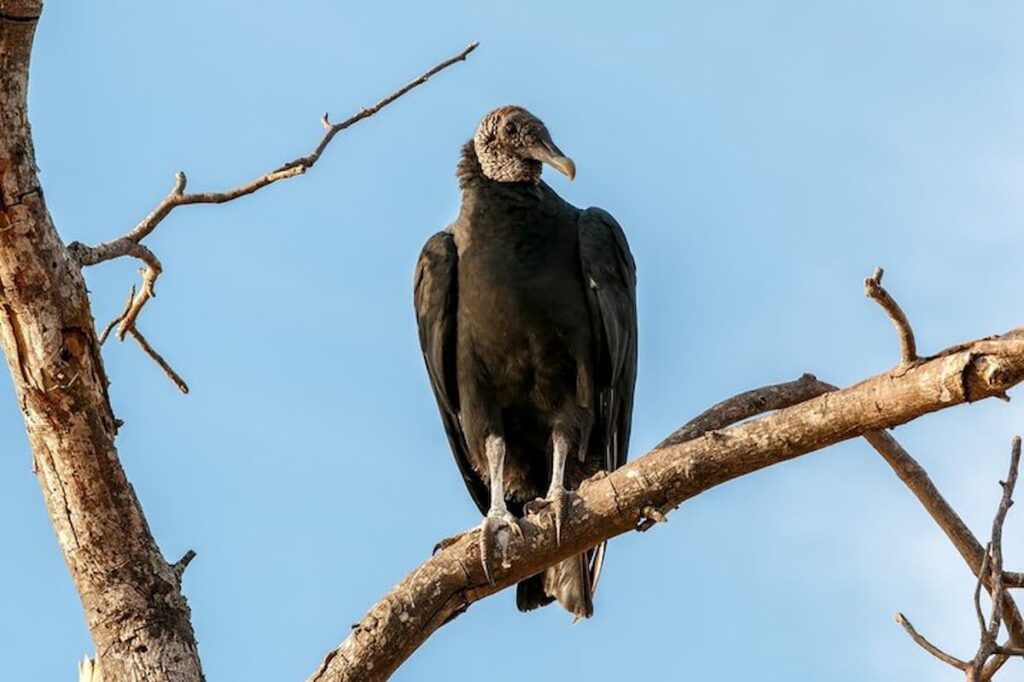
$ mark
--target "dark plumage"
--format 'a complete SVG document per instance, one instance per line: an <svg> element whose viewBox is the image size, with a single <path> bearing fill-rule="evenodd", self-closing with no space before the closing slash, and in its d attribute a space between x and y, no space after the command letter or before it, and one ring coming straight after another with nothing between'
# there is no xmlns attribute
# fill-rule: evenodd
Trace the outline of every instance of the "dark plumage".
<svg viewBox="0 0 1024 682"><path fill-rule="evenodd" d="M623 232L611 215L598 208L581 210L565 202L540 178L543 161L573 178L576 166L556 148L544 124L520 107L502 107L485 116L472 141L464 146L457 172L463 201L456 223L427 240L416 267L414 297L422 350L449 442L468 490L485 517L480 533L484 567L489 576L494 542L506 542L519 531L516 520L531 502L554 513L557 536L572 490L593 473L618 467L626 460L636 369L637 341L634 262ZM588 617L605 550L603 545L518 584L517 606L525 611L557 600L577 617Z"/></svg>

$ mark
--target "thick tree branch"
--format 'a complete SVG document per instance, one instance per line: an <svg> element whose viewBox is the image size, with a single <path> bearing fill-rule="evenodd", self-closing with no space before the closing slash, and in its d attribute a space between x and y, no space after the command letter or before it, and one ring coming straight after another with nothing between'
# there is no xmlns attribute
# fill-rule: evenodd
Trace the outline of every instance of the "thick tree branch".
<svg viewBox="0 0 1024 682"><path fill-rule="evenodd" d="M110 409L106 378L85 287L78 263L73 260L56 232L40 191L26 111L26 95L34 22L3 22L0 26L0 192L0 335L33 454L33 462L58 542L82 600L86 621L100 657L98 666L87 665L94 680L100 667L106 682L173 679L177 682L201 682L203 677L186 603L173 569L162 557L119 461L114 442L118 422ZM0 11L9 16L36 16L42 8L39 2L0 0Z"/></svg>
<svg viewBox="0 0 1024 682"><path fill-rule="evenodd" d="M552 525L547 516L529 516L521 522L525 540L508 546L509 568L494 566L495 585L489 585L481 567L475 531L469 531L411 573L368 612L339 647L328 654L309 680L317 682L384 679L406 659L434 630L478 600L616 535L635 529L645 507L669 508L728 480L856 436L902 424L933 411L1000 394L1024 379L1024 328L996 338L977 341L895 372L875 376L847 389L827 393L775 413L720 430L689 441L663 446L611 473L587 480L579 490L580 505L574 506L565 522L561 546L555 543Z"/></svg>
<svg viewBox="0 0 1024 682"><path fill-rule="evenodd" d="M480 44L474 41L458 54L443 61L368 108L364 108L341 122L332 125L326 113L320 119L325 131L311 153L288 162L240 186L219 192L186 193L187 178L184 172L178 172L171 190L150 213L125 235L110 241L91 246L76 241L68 245L68 251L82 268L122 257L131 257L142 261L147 266L142 272L142 285L125 313L118 317L118 339L122 341L131 334L149 355L156 361L183 393L187 393L187 386L136 329L137 318L148 301L155 296L154 285L163 268L154 253L142 243L176 207L193 204L216 204L225 203L253 193L281 180L301 175L314 166L335 136L342 131L371 116L450 66L465 59Z"/></svg>

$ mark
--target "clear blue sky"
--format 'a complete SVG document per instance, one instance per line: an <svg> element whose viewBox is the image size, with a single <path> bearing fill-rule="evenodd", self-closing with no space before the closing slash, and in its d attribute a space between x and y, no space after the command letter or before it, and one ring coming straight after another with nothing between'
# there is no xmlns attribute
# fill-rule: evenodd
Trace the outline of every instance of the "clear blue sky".
<svg viewBox="0 0 1024 682"><path fill-rule="evenodd" d="M915 324L923 352L1023 324L1024 183L1024 8L1012 2L480 3L197 2L50 2L39 28L32 73L31 115L47 202L65 239L95 242L125 232L159 200L182 168L196 191L235 185L311 149L324 109L339 117L375 100L474 39L483 43L472 58L336 140L314 172L230 205L179 209L149 241L167 268L141 328L193 386L186 398L130 343L104 348L115 411L123 421L120 455L167 556L198 550L184 585L210 680L300 680L376 599L428 555L435 540L478 523L444 439L420 358L411 308L411 275L420 245L455 216L460 198L453 175L459 148L486 110L506 102L525 105L546 121L558 145L578 162L577 182L548 177L567 200L609 209L627 229L639 266L641 347L632 453L639 454L707 405L738 391L811 373L843 385L889 368L899 352L890 323L862 294L862 280L878 264ZM613 541L593 620L572 628L564 611L517 614L510 592L485 601L439 632L395 675L396 680L520 680L524 664L537 679L831 680L960 679L914 646L891 618L900 609L935 641L964 656L977 645L969 573L950 545L875 454L857 441L722 486L684 505L664 527ZM0 657L10 680L67 680L90 645L77 598L46 518L12 390L0 389ZM1024 429L1019 401L957 408L898 429L898 435L978 533L987 533L1012 435ZM125 261L88 270L88 280L100 324L120 309L137 267ZM1007 529L1008 560L1024 569L1024 517L1014 510Z"/></svg>

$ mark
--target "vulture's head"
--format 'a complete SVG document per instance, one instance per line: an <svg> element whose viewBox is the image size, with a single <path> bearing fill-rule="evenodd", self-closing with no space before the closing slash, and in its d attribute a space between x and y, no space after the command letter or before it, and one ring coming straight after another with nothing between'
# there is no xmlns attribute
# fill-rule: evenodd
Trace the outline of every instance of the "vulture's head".
<svg viewBox="0 0 1024 682"><path fill-rule="evenodd" d="M546 163L567 176L571 181L575 176L575 163L564 155L554 143L545 125L527 110L517 106L503 106L487 114L479 125L474 137L474 146L482 171L488 178L500 182L529 182L536 183L540 181L542 163Z"/></svg>

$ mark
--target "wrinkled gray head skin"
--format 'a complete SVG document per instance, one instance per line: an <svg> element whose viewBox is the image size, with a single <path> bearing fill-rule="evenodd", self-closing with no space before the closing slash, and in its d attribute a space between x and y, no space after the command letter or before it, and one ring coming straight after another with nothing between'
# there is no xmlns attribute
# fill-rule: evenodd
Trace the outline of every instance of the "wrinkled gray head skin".
<svg viewBox="0 0 1024 682"><path fill-rule="evenodd" d="M571 181L575 176L575 164L561 152L553 142L545 125L536 117L522 107L509 105L497 108L486 115L479 125L474 137L474 146L483 174L492 180L500 182L527 182L535 184L540 182L542 163L547 163L566 175Z"/></svg>

